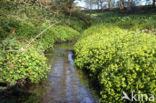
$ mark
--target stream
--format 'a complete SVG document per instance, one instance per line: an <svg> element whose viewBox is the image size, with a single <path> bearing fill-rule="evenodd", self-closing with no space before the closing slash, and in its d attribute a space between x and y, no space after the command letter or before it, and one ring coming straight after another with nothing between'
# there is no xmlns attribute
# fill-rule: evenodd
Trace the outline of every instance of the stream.
<svg viewBox="0 0 156 103"><path fill-rule="evenodd" d="M43 81L39 84L31 87L27 92L28 92L28 94L23 96L9 96L2 99L0 99L0 103L98 103L98 97L95 90L91 87L87 76L86 75L82 70L75 68L74 64L72 48L73 43L67 43L63 44L58 44L54 46L54 49L49 50L46 54L48 61L49 66L51 66L51 71L48 75L48 79Z"/></svg>

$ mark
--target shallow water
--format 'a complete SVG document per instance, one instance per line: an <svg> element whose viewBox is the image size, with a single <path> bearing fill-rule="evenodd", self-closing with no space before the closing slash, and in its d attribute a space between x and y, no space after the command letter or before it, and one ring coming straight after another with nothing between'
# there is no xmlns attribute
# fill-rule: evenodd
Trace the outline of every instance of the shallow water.
<svg viewBox="0 0 156 103"><path fill-rule="evenodd" d="M94 89L93 90L89 84L89 82L87 76L80 70L75 68L74 66L74 62L72 57L73 55L72 48L72 44L69 44L65 43L67 44L63 44L57 45L55 46L54 50L49 50L47 54L46 52L46 55L48 59L48 63L51 67L51 71L48 76L48 79L43 81L41 84L34 86L32 86L28 92L30 93L30 94L23 97L17 96L12 96L12 98L10 102L7 100L11 97L5 98L6 100L7 101L2 103L98 103L98 97ZM0 103L2 102L1 100Z"/></svg>

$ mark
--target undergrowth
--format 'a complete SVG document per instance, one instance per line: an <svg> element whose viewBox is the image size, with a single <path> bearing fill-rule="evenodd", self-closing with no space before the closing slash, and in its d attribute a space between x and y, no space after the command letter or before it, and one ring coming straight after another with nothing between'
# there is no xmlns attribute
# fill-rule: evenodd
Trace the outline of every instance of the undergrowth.
<svg viewBox="0 0 156 103"><path fill-rule="evenodd" d="M78 18L74 17L70 17L64 13L62 12L52 10L52 8L42 7L42 8L38 6L34 5L27 5L20 3L16 3L12 1L6 1L2 0L1 2L0 0L0 83L5 83L7 87L2 87L0 86L1 89L6 89L16 85L23 86L28 82L33 84L34 83L39 83L39 82L47 77L47 74L50 69L51 68L47 66L47 61L43 52L49 48L53 47L54 43L58 42L62 42L71 41L78 38L79 36L79 32L86 28L86 24Z"/></svg>
<svg viewBox="0 0 156 103"><path fill-rule="evenodd" d="M155 14L150 16L145 15L139 16L138 15L126 16L121 17L116 15L104 18L98 18L94 21L92 26L85 30L78 41L74 46L75 56L75 63L77 67L83 70L87 71L91 79L98 85L99 89L100 100L99 101L103 103L110 102L116 103L117 102L123 103L123 102L127 103L127 100L122 100L123 92L127 92L127 95L131 95L131 93L150 94L156 95L156 91L155 87L156 81L155 82L156 74L155 76L156 70L156 35L155 37L156 29ZM145 100L140 103L145 103Z"/></svg>

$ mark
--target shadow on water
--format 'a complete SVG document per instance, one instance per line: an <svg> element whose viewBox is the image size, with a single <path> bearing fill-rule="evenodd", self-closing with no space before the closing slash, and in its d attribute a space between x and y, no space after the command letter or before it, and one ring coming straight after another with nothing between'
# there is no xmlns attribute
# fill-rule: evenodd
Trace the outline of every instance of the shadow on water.
<svg viewBox="0 0 156 103"><path fill-rule="evenodd" d="M80 70L75 68L74 66L74 62L72 57L73 55L72 48L72 44L70 43L64 43L66 44L61 44L55 45L54 49L49 50L46 54L46 55L48 59L48 63L51 67L51 71L48 75L48 79L41 82L40 84L33 86L30 87L26 94L25 93L21 95L13 96L7 95L2 98L1 96L0 99L0 103L98 103L98 97L96 94L95 90L90 87L88 77Z"/></svg>

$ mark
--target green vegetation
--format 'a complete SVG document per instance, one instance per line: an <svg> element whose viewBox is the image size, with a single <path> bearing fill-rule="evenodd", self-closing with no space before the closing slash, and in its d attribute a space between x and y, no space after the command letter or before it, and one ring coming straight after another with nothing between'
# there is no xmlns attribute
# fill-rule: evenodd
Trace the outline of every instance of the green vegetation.
<svg viewBox="0 0 156 103"><path fill-rule="evenodd" d="M87 72L94 82L99 90L100 99L99 101L103 103L108 102L112 103L121 102L128 102L125 100L121 100L124 90L129 96L132 92L145 94L152 94L156 95L156 68L156 13L152 13L155 11L155 0L153 0L152 11L148 13L132 14L128 15L127 13L136 10L133 6L133 0L128 0L127 12L124 4L124 0L120 0L120 13L118 12L119 8L111 11L111 0L108 0L108 8L107 13L102 13L99 11L103 11L103 1L101 7L100 6L99 1L89 2L88 3L91 9L92 4L99 6L97 11L101 13L93 13L97 10L87 10L85 15L78 9L73 6L75 0L53 0L48 4L46 6L46 1L38 0L1 0L0 3L0 91L7 90L15 86L19 87L23 87L27 84L36 84L47 78L47 75L50 69L47 64L47 59L44 54L45 51L53 47L55 43L60 43L78 40L78 42L74 45L75 59L75 63L77 67ZM145 6L144 13L150 8ZM140 11L139 7L136 7L137 12L136 13ZM87 13L91 13L88 16ZM80 35L81 31L83 35Z"/></svg>
<svg viewBox="0 0 156 103"><path fill-rule="evenodd" d="M47 76L47 71L48 73L49 69L45 63L46 59L39 49L32 46L25 51L22 51L21 47L25 45L23 44L21 45L18 41L14 39L6 38L7 39L3 40L1 45L0 46L0 52L1 50L0 57L0 76L1 74L0 82L9 83L10 86L14 86L12 85L28 82L29 80L33 83L37 83L44 78L48 77Z"/></svg>
<svg viewBox="0 0 156 103"><path fill-rule="evenodd" d="M56 31L56 39L60 39L60 41L65 41L69 40L69 41L74 39L74 38L79 36L79 33L75 30L70 27L69 27L65 25L61 26L63 25L58 25L60 26L56 26L56 28L54 28L55 33Z"/></svg>
<svg viewBox="0 0 156 103"><path fill-rule="evenodd" d="M82 35L74 47L75 53L76 58L75 59L76 66L88 72L93 81L98 85L100 98L100 102L114 102L112 103L119 102L128 102L125 100L121 100L122 95L123 96L122 92L125 91L130 95L132 91L135 93L150 93L156 95L155 83L156 84L155 78L156 78L155 72L156 74L156 44L155 29L156 31L155 13L151 16L143 16L133 15L121 17L116 15L108 17L99 18L99 19L95 18L96 21L93 26L84 31ZM96 22L100 20L102 22Z"/></svg>
<svg viewBox="0 0 156 103"><path fill-rule="evenodd" d="M153 13L149 14L137 14L133 15L135 14L128 15L116 13L107 13L105 14L95 14L94 19L95 20L93 24L98 24L111 25L120 27L121 29L132 30L130 31L134 30L133 31L139 30L143 32L150 32L148 33L154 32L155 35L156 33L156 23L155 18L156 20L156 15L155 13L151 14Z"/></svg>
<svg viewBox="0 0 156 103"><path fill-rule="evenodd" d="M47 65L47 61L45 55L44 56L44 51L53 46L55 42L60 42L71 41L79 36L79 32L83 30L86 26L85 27L86 24L78 18L74 17L70 17L70 18L62 12L56 13L50 8L42 8L36 5L27 5L10 1L0 1L0 83L6 83L8 87L11 86L17 85L22 86L28 82L33 83L39 83L39 82L47 77L47 74L50 69ZM72 24L69 22L72 21ZM75 30L73 29L78 28ZM76 20L75 22L73 21Z"/></svg>

